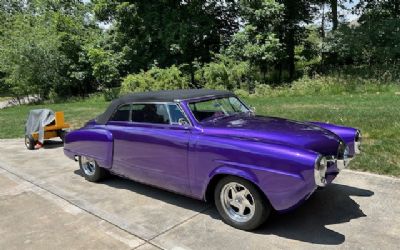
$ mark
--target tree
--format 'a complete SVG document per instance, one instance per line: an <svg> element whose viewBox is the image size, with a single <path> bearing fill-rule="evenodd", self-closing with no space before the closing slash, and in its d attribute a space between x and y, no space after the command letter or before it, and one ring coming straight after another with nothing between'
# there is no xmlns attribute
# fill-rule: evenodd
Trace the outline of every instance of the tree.
<svg viewBox="0 0 400 250"><path fill-rule="evenodd" d="M378 65L386 67L398 64L400 60L400 36L398 30L400 30L400 22L399 13L395 11L400 1L379 1L367 0L361 2L356 6L355 10L361 13L357 25L346 25L339 26L338 30L329 38L328 42L329 48L331 53L337 53L339 61L344 64L355 64L360 65L364 64L371 65Z"/></svg>
<svg viewBox="0 0 400 250"><path fill-rule="evenodd" d="M108 51L101 48L88 48L88 57L89 61L92 66L93 70L93 75L96 79L101 87L106 90L117 86L117 82L120 78L118 67L120 63L120 59L117 54L111 51Z"/></svg>
<svg viewBox="0 0 400 250"><path fill-rule="evenodd" d="M17 1L3 0L4 4L0 12L5 18L4 26L0 30L1 35L0 44L2 56L0 60L0 69L4 74L5 81L15 94L39 93L43 98L51 96L66 97L79 94L84 95L96 88L94 79L83 47L92 42L100 35L94 21L87 16L89 11L86 5L80 1L58 1L42 0L28 1L22 4L16 4Z"/></svg>
<svg viewBox="0 0 400 250"><path fill-rule="evenodd" d="M31 17L23 14L15 15L13 22L8 24L11 26L5 31L0 39L1 56L0 57L0 70L6 74L5 81L10 87L11 94L18 96L36 93L43 97L47 97L51 88L51 85L66 80L58 73L62 66L63 56L59 53L57 39L54 26L38 25L34 25L40 22L46 23L46 20Z"/></svg>
<svg viewBox="0 0 400 250"><path fill-rule="evenodd" d="M338 0L330 0L330 3L332 15L332 30L335 31L338 27L338 22L339 24L338 17Z"/></svg>
<svg viewBox="0 0 400 250"><path fill-rule="evenodd" d="M297 1L287 0L280 0L279 2L283 4L285 8L284 9L283 21L281 22L279 36L280 40L283 44L286 54L286 60L281 62L280 67L280 72L282 71L282 67L286 66L289 73L289 81L293 80L295 76L295 46L299 44L301 40L306 37L305 28L305 24L311 23L316 7L314 6L312 1L301 0Z"/></svg>
<svg viewBox="0 0 400 250"><path fill-rule="evenodd" d="M124 58L128 63L120 69L122 75L148 69L154 65L161 67L166 67L176 64L185 64L191 78L192 85L195 85L193 62L207 62L211 60L211 54L220 50L222 44L226 43L237 28L236 2L232 0L212 0L206 1L202 0L182 1L151 0L147 1L112 1L98 0L93 3L98 20L112 23L112 27L109 31L113 50L124 54Z"/></svg>
<svg viewBox="0 0 400 250"><path fill-rule="evenodd" d="M266 80L266 75L270 66L274 64L281 57L281 44L277 36L278 26L282 18L283 6L275 1L273 0L259 0L257 1L241 1L240 12L244 23L244 27L234 35L230 44L225 51L226 54L242 61L249 61L252 66L258 68L262 73L264 83ZM252 91L253 87L249 86L249 90Z"/></svg>

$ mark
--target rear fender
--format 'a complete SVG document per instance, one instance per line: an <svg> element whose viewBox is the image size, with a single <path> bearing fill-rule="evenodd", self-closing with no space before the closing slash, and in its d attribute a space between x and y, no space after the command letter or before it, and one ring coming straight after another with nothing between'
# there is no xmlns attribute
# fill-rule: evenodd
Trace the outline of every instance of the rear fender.
<svg viewBox="0 0 400 250"><path fill-rule="evenodd" d="M82 129L74 131L67 134L65 140L64 152L68 156L84 156L92 158L102 167L109 169L112 167L113 157L113 136L111 132L107 130L101 129Z"/></svg>

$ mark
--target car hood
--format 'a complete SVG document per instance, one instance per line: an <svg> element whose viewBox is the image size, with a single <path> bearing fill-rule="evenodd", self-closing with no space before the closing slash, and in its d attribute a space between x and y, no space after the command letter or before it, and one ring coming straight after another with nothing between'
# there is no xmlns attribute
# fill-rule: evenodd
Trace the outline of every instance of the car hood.
<svg viewBox="0 0 400 250"><path fill-rule="evenodd" d="M242 116L237 116L227 117L204 123L204 133L211 135L222 136L226 136L252 140L270 142L280 144L291 145L314 151L324 155L337 155L338 150L341 139L335 134L323 128L313 124L305 122L301 122L280 118L274 117L252 116L244 115Z"/></svg>

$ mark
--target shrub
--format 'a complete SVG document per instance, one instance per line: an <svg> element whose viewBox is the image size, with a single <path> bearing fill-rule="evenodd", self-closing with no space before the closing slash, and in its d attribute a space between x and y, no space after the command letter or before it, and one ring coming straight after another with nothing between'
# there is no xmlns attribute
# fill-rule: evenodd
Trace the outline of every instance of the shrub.
<svg viewBox="0 0 400 250"><path fill-rule="evenodd" d="M104 100L106 101L110 101L115 99L119 97L120 92L120 88L109 88L111 89L107 89L103 91Z"/></svg>
<svg viewBox="0 0 400 250"><path fill-rule="evenodd" d="M257 86L256 84L255 91L254 95L257 96L267 96L271 95L271 94L273 90L270 85L264 84L258 84Z"/></svg>
<svg viewBox="0 0 400 250"><path fill-rule="evenodd" d="M163 69L156 67L154 67L147 71L142 71L136 74L130 74L124 78L121 87L121 94L124 94L132 92L152 91L157 90L183 89L189 88L189 80L187 76L183 75L180 69L174 65L170 67Z"/></svg>
<svg viewBox="0 0 400 250"><path fill-rule="evenodd" d="M250 95L248 91L242 89L238 89L234 91L235 95L236 95L243 98L249 97Z"/></svg>
<svg viewBox="0 0 400 250"><path fill-rule="evenodd" d="M306 76L295 81L291 84L273 88L271 86L262 84L256 85L254 96L293 96L316 95L321 95L319 96L327 95L356 94L371 93L382 92L395 92L400 90L400 86L397 84L385 84L377 80L365 79L358 77L344 77L322 76L318 76L311 78Z"/></svg>
<svg viewBox="0 0 400 250"><path fill-rule="evenodd" d="M205 64L203 67L196 71L196 79L201 87L212 89L224 89L232 91L236 89L244 88L246 86L251 82L251 77L250 66L247 61L238 61L223 55L216 55L215 61Z"/></svg>

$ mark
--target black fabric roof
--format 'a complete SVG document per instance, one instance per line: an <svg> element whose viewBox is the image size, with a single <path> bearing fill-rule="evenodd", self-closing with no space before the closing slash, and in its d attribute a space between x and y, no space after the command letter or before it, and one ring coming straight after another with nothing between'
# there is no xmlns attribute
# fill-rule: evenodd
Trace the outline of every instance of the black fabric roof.
<svg viewBox="0 0 400 250"><path fill-rule="evenodd" d="M128 94L117 99L113 100L105 112L96 118L96 123L103 124L107 123L111 116L114 112L116 108L123 104L127 103L136 102L174 102L180 100L187 100L199 98L204 97L209 97L232 96L234 93L227 91L219 90L197 89L190 89L186 90L176 90L154 91L148 92L134 93Z"/></svg>

